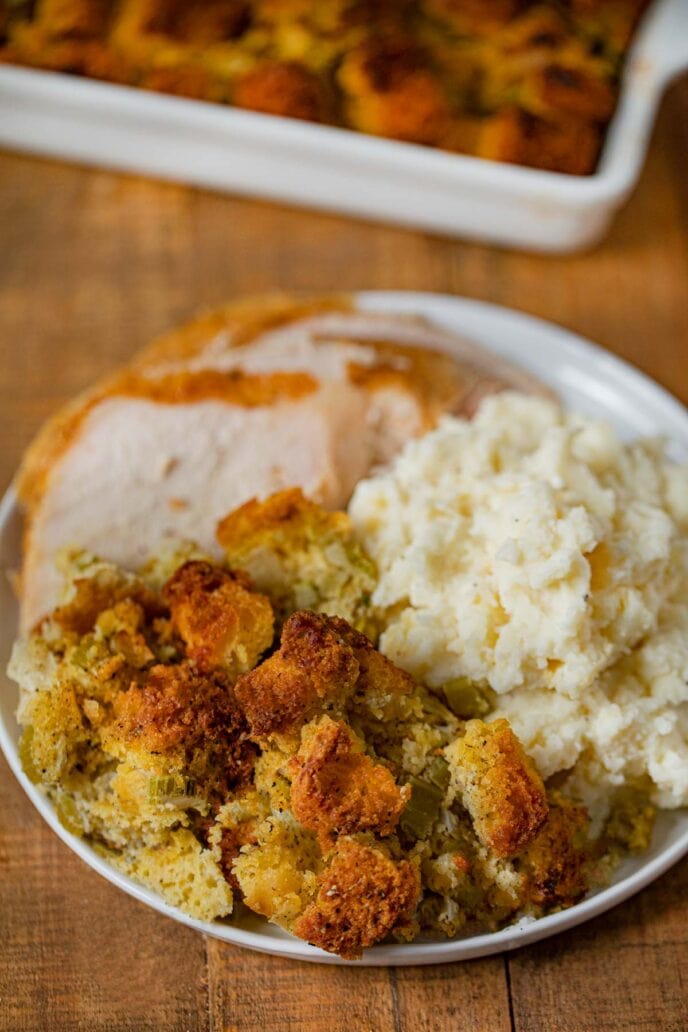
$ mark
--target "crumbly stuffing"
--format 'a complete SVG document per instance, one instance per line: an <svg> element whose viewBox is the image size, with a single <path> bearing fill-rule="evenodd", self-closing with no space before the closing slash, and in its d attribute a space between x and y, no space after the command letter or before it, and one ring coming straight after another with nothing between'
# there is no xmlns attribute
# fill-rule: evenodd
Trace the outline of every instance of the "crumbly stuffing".
<svg viewBox="0 0 688 1032"><path fill-rule="evenodd" d="M503 719L488 723L473 719L466 724L463 735L444 751L449 761L453 787L472 817L478 838L498 856L507 857L520 853L547 818L548 810L545 787L532 762L528 759L508 723Z"/></svg>
<svg viewBox="0 0 688 1032"><path fill-rule="evenodd" d="M321 855L313 834L302 827L289 812L268 814L257 827L254 844L243 847L233 866L233 872L238 882L244 903L253 911L290 930L315 893L318 873L322 866Z"/></svg>
<svg viewBox="0 0 688 1032"><path fill-rule="evenodd" d="M238 680L235 691L248 717L253 736L260 741L275 734L295 733L321 709L334 712L339 711L353 690L359 674L359 666L352 650L337 632L336 625L325 617L304 610L292 615L285 624L279 650L258 667Z"/></svg>
<svg viewBox="0 0 688 1032"><path fill-rule="evenodd" d="M166 841L137 851L111 854L111 859L122 871L158 893L169 903L200 919L209 921L229 915L233 908L233 895L232 888L213 852L203 848L196 835L187 829L180 829L171 832Z"/></svg>
<svg viewBox="0 0 688 1032"><path fill-rule="evenodd" d="M292 812L304 826L316 832L321 846L325 852L335 836L374 829L382 838L390 835L395 829L411 793L410 786L398 787L390 770L383 764L373 762L363 751L362 744L357 743L348 725L325 716L303 730L300 749L290 762Z"/></svg>
<svg viewBox="0 0 688 1032"><path fill-rule="evenodd" d="M116 5L98 0L32 3L16 0L0 9L0 60L51 69L348 129L436 148L574 174L593 172L607 123L615 108L625 54L633 31L649 0L420 0L416 2L340 0L269 3L264 0L124 0Z"/></svg>
<svg viewBox="0 0 688 1032"><path fill-rule="evenodd" d="M225 798L232 791L250 781L256 749L249 740L247 721L222 670L203 673L188 659L172 666L156 665L149 670L144 681L121 693L113 704L115 723L111 730L110 748L115 748L112 739L119 740L118 745L124 754L165 756L210 797Z"/></svg>
<svg viewBox="0 0 688 1032"><path fill-rule="evenodd" d="M536 837L529 843L522 855L522 863L526 874L528 898L536 907L571 906L583 897L589 888L589 848L586 842L588 819L585 808L558 794L551 795L547 818Z"/></svg>
<svg viewBox="0 0 688 1032"><path fill-rule="evenodd" d="M304 609L340 616L361 630L371 632L373 619L370 602L376 576L375 566L355 539L349 519L343 512L328 512L305 497L300 488L291 488L276 493L263 500L252 499L225 517L218 525L217 537L231 567L246 570L258 589L267 593L275 605L278 622L282 623L293 611Z"/></svg>
<svg viewBox="0 0 688 1032"><path fill-rule="evenodd" d="M408 921L418 901L421 887L417 865L405 860L393 861L383 850L345 840L338 847L331 861L318 880L317 897L305 910L294 926L294 933L315 945L348 959L360 957L362 950L385 938L391 931Z"/></svg>
<svg viewBox="0 0 688 1032"><path fill-rule="evenodd" d="M20 684L21 758L28 776L46 790L67 830L85 837L114 864L188 914L208 920L231 917L236 900L295 935L349 959L388 937L400 940L495 928L519 916L571 905L588 890L594 874L648 837L652 813L645 796L624 796L597 844L591 841L585 808L541 780L506 720L463 720L466 692L446 692L444 702L375 649L373 642L339 615L285 607L287 581L280 579L275 595L240 572L184 549L159 556L135 576L83 554L72 555L64 603L29 636L16 644L9 671ZM272 539L277 558L293 530L292 515L319 529L301 555L309 569L318 550L320 570L339 569L340 556L322 527L350 530L338 515L283 495L227 517L237 542L250 536L252 511L261 550L269 554L262 517L286 512L287 538ZM273 611L281 614L273 641Z"/></svg>
<svg viewBox="0 0 688 1032"><path fill-rule="evenodd" d="M66 634L72 633L82 635L92 630L95 624L120 603L125 603L126 609L121 608L109 620L121 619L126 611L130 616L143 610L147 616L161 614L163 610L158 599L145 585L123 574L113 575L112 571L105 563L91 570L88 561L76 556L74 562L77 567L83 561L86 567L84 576L77 575L71 580L67 599L53 612L52 621ZM134 625L140 626L140 619L134 618ZM140 608L136 611L132 609L134 605Z"/></svg>
<svg viewBox="0 0 688 1032"><path fill-rule="evenodd" d="M262 653L271 645L274 636L272 607L268 598L252 590L250 582L244 575L221 569L206 562L191 560L178 569L163 588L162 597L170 610L172 626L184 641L187 656L202 670L224 669L231 678L254 667Z"/></svg>

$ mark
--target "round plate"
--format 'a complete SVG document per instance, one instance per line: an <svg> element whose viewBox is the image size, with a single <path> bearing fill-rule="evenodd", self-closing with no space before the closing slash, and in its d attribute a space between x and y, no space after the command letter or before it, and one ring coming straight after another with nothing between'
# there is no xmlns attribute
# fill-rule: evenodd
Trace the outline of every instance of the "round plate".
<svg viewBox="0 0 688 1032"><path fill-rule="evenodd" d="M612 422L624 437L665 434L673 458L688 460L688 412L663 389L623 362L586 341L554 325L503 308L442 295L400 292L368 292L358 295L358 304L367 309L421 314L472 339L529 369L554 389L566 406ZM652 847L640 857L629 859L617 870L613 884L570 909L535 920L524 920L498 932L445 941L379 946L366 951L360 965L432 964L478 957L529 944L584 922L623 901L658 877L688 852L688 811L660 813ZM0 682L0 744L14 773L32 802L59 837L91 867L124 891L171 918L207 934L241 946L273 954L322 963L348 963L304 943L254 915L244 915L235 923L207 923L188 917L113 868L83 841L67 832L58 821L50 801L24 776L17 754L18 728L14 715L18 689L4 676ZM20 559L21 518L11 491L0 506L0 563L5 571L17 570ZM17 607L7 576L0 578L0 665L4 671L17 627Z"/></svg>

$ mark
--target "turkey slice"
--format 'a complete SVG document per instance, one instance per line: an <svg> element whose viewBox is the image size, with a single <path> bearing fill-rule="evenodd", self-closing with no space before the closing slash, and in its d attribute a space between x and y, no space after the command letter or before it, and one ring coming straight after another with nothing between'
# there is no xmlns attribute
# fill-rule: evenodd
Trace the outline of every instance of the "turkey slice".
<svg viewBox="0 0 688 1032"><path fill-rule="evenodd" d="M443 412L471 413L482 394L510 386L533 391L543 389L527 375L478 348L419 319L358 311L344 298L303 302L281 296L233 304L199 319L154 343L128 366L66 407L46 424L26 454L17 483L27 517L21 586L23 628L30 628L57 603L60 585L54 557L64 546L83 548L129 569L136 569L166 540L188 539L216 554L215 527L222 516L251 497L262 497L288 486L300 486L307 495L329 508L344 507L357 481L398 452L406 441L432 427Z"/></svg>

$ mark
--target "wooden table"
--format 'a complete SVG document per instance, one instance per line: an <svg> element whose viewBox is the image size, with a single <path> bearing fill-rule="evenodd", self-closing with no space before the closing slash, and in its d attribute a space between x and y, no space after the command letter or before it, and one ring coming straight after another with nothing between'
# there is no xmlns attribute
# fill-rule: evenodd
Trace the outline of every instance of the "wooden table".
<svg viewBox="0 0 688 1032"><path fill-rule="evenodd" d="M499 302L561 323L594 339L648 372L688 404L688 81L676 86L665 102L641 185L604 244L592 254L566 258L530 256L398 230L9 155L0 157L0 484L5 487L27 442L42 420L61 402L161 331L205 307L240 293L270 289L399 288L442 291ZM84 866L42 823L3 764L0 774L0 1027L4 1030L203 1030L281 1032L441 1032L608 1032L688 1029L688 863L684 862L628 904L568 934L512 954L433 968L367 969L327 968L262 956L203 938L125 896Z"/></svg>

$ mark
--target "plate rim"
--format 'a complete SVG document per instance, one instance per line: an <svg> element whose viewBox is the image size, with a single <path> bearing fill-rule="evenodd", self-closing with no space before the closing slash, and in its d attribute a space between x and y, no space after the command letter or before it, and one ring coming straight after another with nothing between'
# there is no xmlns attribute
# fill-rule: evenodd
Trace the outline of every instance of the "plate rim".
<svg viewBox="0 0 688 1032"><path fill-rule="evenodd" d="M267 924L270 934L226 924L201 921L189 916L116 869L83 840L67 831L60 823L53 806L39 787L31 783L21 768L16 742L0 708L0 746L11 770L24 791L47 824L81 860L116 887L165 916L195 930L238 946L272 955L318 963L369 966L417 966L466 960L520 948L580 925L623 902L661 876L688 853L688 829L637 870L568 909L523 923L519 922L495 932L433 942L382 945L367 949L359 961L347 961L318 949ZM470 334L459 327L462 315L518 324L542 337L556 335L556 346L578 356L585 354L616 376L623 376L636 391L664 405L688 441L688 410L668 391L634 366L584 337L554 323L513 308L439 292L385 290L352 292L353 299L367 309L415 313L428 316L443 326L441 308L457 318L452 332ZM7 533L8 526L21 515L13 483L0 501L0 539ZM531 368L526 355L518 360L527 368Z"/></svg>

